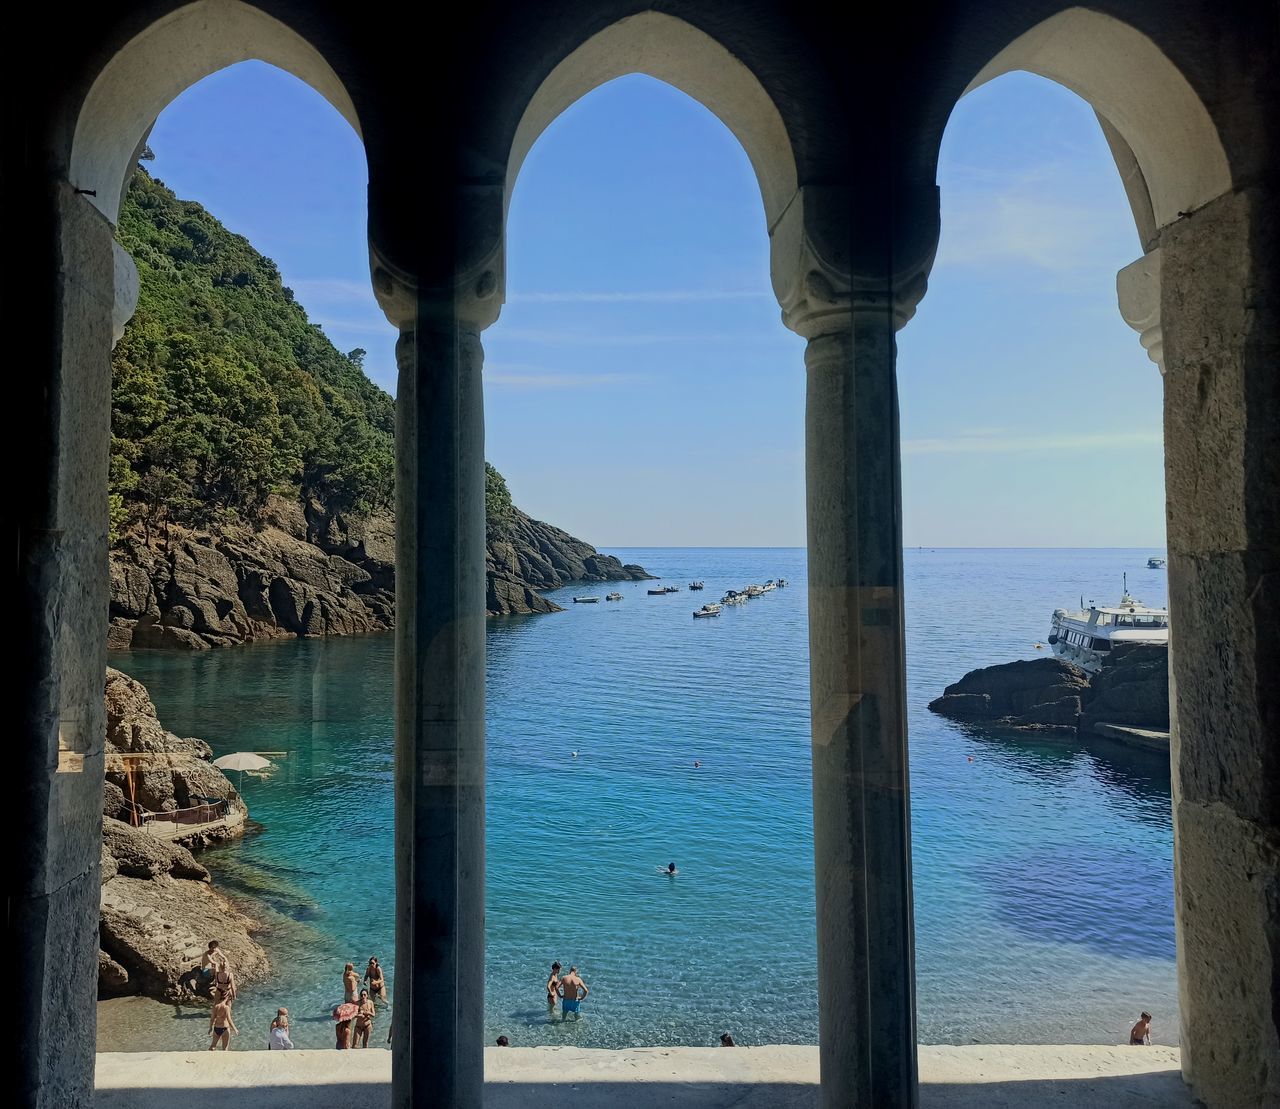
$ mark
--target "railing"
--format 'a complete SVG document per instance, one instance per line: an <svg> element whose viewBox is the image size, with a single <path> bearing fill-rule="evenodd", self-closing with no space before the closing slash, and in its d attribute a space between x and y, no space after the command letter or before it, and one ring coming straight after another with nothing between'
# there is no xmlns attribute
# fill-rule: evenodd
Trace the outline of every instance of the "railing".
<svg viewBox="0 0 1280 1109"><path fill-rule="evenodd" d="M143 827L153 823L184 825L199 825L213 822L226 817L229 811L229 802L224 799L210 799L198 805L170 811L152 812L136 805L132 806L135 817Z"/></svg>

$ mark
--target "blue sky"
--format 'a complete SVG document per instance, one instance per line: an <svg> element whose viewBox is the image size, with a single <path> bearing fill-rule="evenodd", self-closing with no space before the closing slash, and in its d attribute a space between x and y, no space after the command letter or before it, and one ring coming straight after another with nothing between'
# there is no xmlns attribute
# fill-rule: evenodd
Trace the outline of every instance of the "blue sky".
<svg viewBox="0 0 1280 1109"><path fill-rule="evenodd" d="M768 279L768 245L758 187L741 146L715 117L674 88L635 75L597 89L553 122L526 159L513 195L508 228L508 299L498 323L485 334L487 456L506 475L518 505L598 545L803 545L803 341L782 328ZM977 90L957 105L945 137L939 171L944 231L928 294L899 340L905 542L931 546L1164 546L1160 376L1115 308L1114 273L1141 253L1121 184L1091 109L1071 93L1037 77L1014 73ZM366 169L359 138L326 102L295 79L258 62L215 73L182 95L163 113L149 140L158 157L150 168L181 196L197 200L277 262L301 303L340 348L365 347L369 375L393 390L395 337L369 292L365 231Z"/></svg>

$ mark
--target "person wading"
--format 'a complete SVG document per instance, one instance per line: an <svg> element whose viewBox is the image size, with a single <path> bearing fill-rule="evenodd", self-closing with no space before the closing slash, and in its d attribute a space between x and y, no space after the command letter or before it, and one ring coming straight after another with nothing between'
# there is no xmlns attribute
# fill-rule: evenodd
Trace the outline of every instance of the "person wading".
<svg viewBox="0 0 1280 1109"><path fill-rule="evenodd" d="M589 991L587 986L578 975L576 966L571 966L568 974L561 979L558 986L558 993L562 1000L562 1019L567 1019L568 1014L573 1013L576 1019L580 1019L580 1004L588 995Z"/></svg>

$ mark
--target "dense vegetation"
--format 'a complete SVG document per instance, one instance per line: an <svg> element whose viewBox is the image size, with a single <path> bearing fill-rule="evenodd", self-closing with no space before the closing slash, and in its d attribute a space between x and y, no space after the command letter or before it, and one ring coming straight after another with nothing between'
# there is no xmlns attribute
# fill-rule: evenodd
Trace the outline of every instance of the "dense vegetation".
<svg viewBox="0 0 1280 1109"><path fill-rule="evenodd" d="M172 522L203 529L235 521L253 521L269 493L316 500L333 512L365 513L391 507L394 471L394 401L362 373L363 350L340 354L282 284L277 266L195 203L181 200L140 166L128 190L119 221L118 238L136 262L141 282L137 309L113 355L112 444L110 482L113 538L132 526L151 532Z"/></svg>

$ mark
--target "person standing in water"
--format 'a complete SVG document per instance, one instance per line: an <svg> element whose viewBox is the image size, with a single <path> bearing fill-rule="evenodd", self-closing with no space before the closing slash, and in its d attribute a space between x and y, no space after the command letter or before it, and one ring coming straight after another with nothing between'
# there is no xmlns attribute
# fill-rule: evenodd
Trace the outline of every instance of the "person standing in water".
<svg viewBox="0 0 1280 1109"><path fill-rule="evenodd" d="M367 990L361 989L358 1005L358 1012L355 1021L352 1048L368 1048L370 1038L373 1028L373 1021L376 1011L376 1007Z"/></svg>
<svg viewBox="0 0 1280 1109"><path fill-rule="evenodd" d="M1130 1045L1150 1045L1150 1027L1153 1019L1150 1013L1143 1011L1139 1019L1132 1028L1129 1041Z"/></svg>
<svg viewBox="0 0 1280 1109"><path fill-rule="evenodd" d="M567 1019L568 1013L573 1013L576 1019L580 1019L580 1002L588 996L589 990L585 983L578 975L576 966L571 966L568 974L561 979L558 985L558 993L562 1000L562 1019Z"/></svg>
<svg viewBox="0 0 1280 1109"><path fill-rule="evenodd" d="M384 974L376 957L371 957L363 979L368 983L369 994L373 998L380 998L383 1002L387 1002L387 993Z"/></svg>
<svg viewBox="0 0 1280 1109"><path fill-rule="evenodd" d="M231 1034L239 1034L233 1020L231 1012L231 999L226 995L219 997L212 1008L209 1027L211 1038L210 1050L216 1050L220 1043L224 1051L229 1050L229 1038Z"/></svg>
<svg viewBox="0 0 1280 1109"><path fill-rule="evenodd" d="M270 1026L268 1045L268 1050L291 1050L295 1048L289 1034L288 1008L280 1007Z"/></svg>
<svg viewBox="0 0 1280 1109"><path fill-rule="evenodd" d="M549 977L546 984L547 1002L549 1013L553 1012L558 998L558 989L560 981L561 964L557 961L552 964Z"/></svg>

